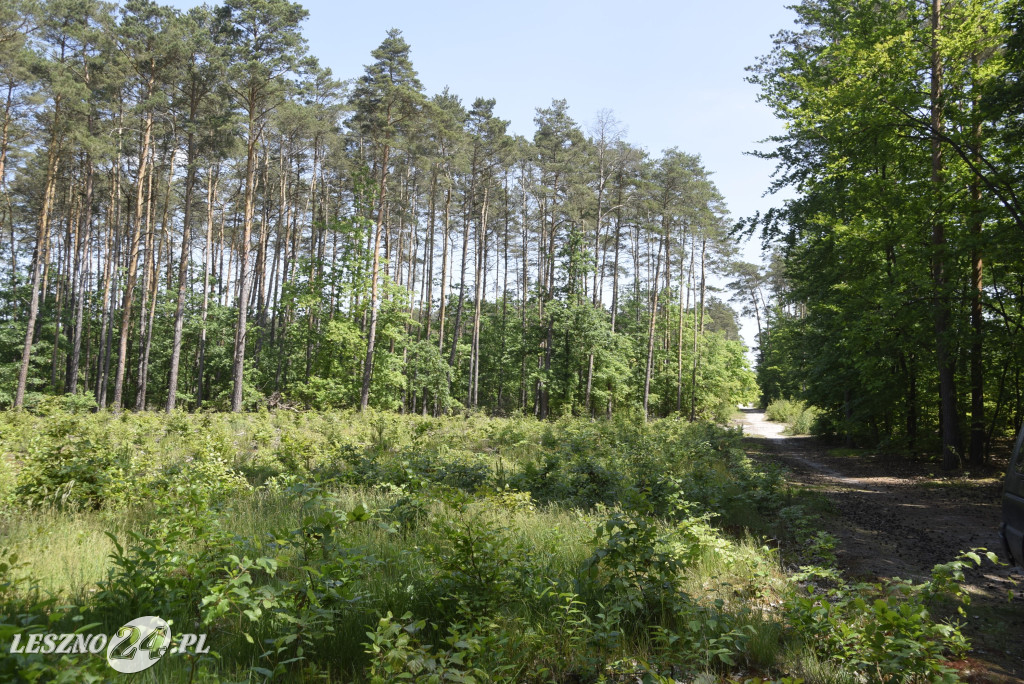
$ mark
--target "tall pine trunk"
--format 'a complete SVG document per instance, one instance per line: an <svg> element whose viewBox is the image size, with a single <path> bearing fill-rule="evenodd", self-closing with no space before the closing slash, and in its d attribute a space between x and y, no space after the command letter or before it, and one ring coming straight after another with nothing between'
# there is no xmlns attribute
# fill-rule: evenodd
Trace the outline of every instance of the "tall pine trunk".
<svg viewBox="0 0 1024 684"><path fill-rule="evenodd" d="M652 373L655 341L656 324L659 294L661 259L663 247L663 242L667 237L659 237L658 248L654 277L650 281L653 291L651 299L651 306L649 318L647 353L643 392L643 407L645 422L649 420L649 405L650 385Z"/></svg>
<svg viewBox="0 0 1024 684"><path fill-rule="evenodd" d="M178 382L184 319L184 306L188 282L188 266L191 254L191 232L192 206L196 173L196 149L194 132L191 127L188 133L186 147L187 151L181 250L178 272L178 286L176 299L169 375L168 394L165 410L169 413L175 409Z"/></svg>
<svg viewBox="0 0 1024 684"><path fill-rule="evenodd" d="M23 406L39 308L40 292L40 279L44 254L43 245L48 234L51 208L55 191L57 169L59 164L58 141L58 129L57 122L60 110L60 96L57 96L54 108L54 125L49 144L47 164L47 174L44 188L32 268L29 314L13 408L19 408Z"/></svg>
<svg viewBox="0 0 1024 684"><path fill-rule="evenodd" d="M169 158L167 183L166 187L164 207L161 217L161 230L159 238L154 234L153 240L154 254L150 277L149 313L143 312L145 319L142 350L140 357L140 370L138 376L138 386L136 400L136 410L144 410L146 406L150 357L152 346L153 329L155 321L155 313L159 290L161 256L164 244L168 244L168 249L172 251L168 224L169 218L171 194L174 175L174 149L169 149L168 154ZM152 197L149 204L154 205Z"/></svg>
<svg viewBox="0 0 1024 684"><path fill-rule="evenodd" d="M76 286L77 292L74 319L74 330L66 380L66 390L68 394L75 394L77 389L81 352L88 269L84 266L85 254L88 254L92 231L92 218L93 184L94 171L91 156L87 150L85 159L86 169L85 205L82 220L81 236L76 256L76 263L80 263Z"/></svg>
<svg viewBox="0 0 1024 684"><path fill-rule="evenodd" d="M380 246L386 208L387 181L390 152L390 146L386 144L383 151L380 175L378 210L374 234L374 244L372 257L370 318L367 335L367 349L363 371L360 404L360 410L364 411L368 407L373 368L379 305L378 300L378 277L380 265ZM389 115L388 120L390 124L391 117Z"/></svg>
<svg viewBox="0 0 1024 684"><path fill-rule="evenodd" d="M486 266L485 262L486 253L481 244L486 241L488 200L488 187L485 186L484 191L479 230L477 235L475 260L476 262L474 292L475 301L473 325L471 344L471 356L470 375L468 396L469 400L468 405L475 408L478 404L478 394L480 355L479 339L483 292L482 281Z"/></svg>
<svg viewBox="0 0 1024 684"><path fill-rule="evenodd" d="M706 283L706 254L707 238L703 237L701 242L700 263L699 300L695 297L695 308L694 328L693 367L691 385L691 403L689 419L692 422L696 420L697 385L697 378L700 365L700 354L699 339L703 336Z"/></svg>
<svg viewBox="0 0 1024 684"><path fill-rule="evenodd" d="M255 178L257 162L256 154L259 139L254 112L250 111L248 123L248 132L243 223L243 233L238 251L239 266L238 277L238 295L237 299L238 313L234 344L234 351L232 369L233 386L232 395L232 412L241 412L243 408L244 384L244 365L246 341L249 292L249 258L254 212Z"/></svg>
<svg viewBox="0 0 1024 684"><path fill-rule="evenodd" d="M463 231L460 278L459 296L453 328L453 336L449 360L448 383L451 384L451 372L455 367L458 345L462 335L462 322L465 294L465 283L468 254L469 232L471 223L470 214L471 199L473 195L472 182L466 200L467 206L463 215Z"/></svg>
<svg viewBox="0 0 1024 684"><path fill-rule="evenodd" d="M131 316L137 277L139 245L143 229L144 191L146 176L149 171L150 143L153 124L153 114L151 110L146 116L139 160L139 168L136 186L136 194L133 230L130 239L126 281L122 303L122 313L114 394L112 402L114 410L119 412L122 407L123 399L124 379L127 361L128 341L131 325ZM147 93L152 91L153 80L151 77Z"/></svg>
<svg viewBox="0 0 1024 684"><path fill-rule="evenodd" d="M207 226L204 252L203 298L201 312L201 320L199 340L197 353L196 388L196 407L200 409L204 396L205 353L207 338L207 323L210 297L209 295L213 254L214 198L216 194L217 180L219 165L209 170L207 182Z"/></svg>
<svg viewBox="0 0 1024 684"><path fill-rule="evenodd" d="M101 410L106 407L109 376L109 365L113 331L113 294L116 290L114 283L118 269L121 239L120 228L120 182L122 130L119 128L118 134L119 138L118 152L114 166L113 176L111 184L110 201L107 212L107 230L104 266L104 288L101 304L101 327L97 361L96 396L98 406Z"/></svg>
<svg viewBox="0 0 1024 684"><path fill-rule="evenodd" d="M443 352L444 342L445 323L447 308L447 291L450 233L450 221L451 187L449 182L445 195L442 246L442 256L441 273L439 285L439 302L438 331L439 337L438 346L439 352Z"/></svg>
<svg viewBox="0 0 1024 684"><path fill-rule="evenodd" d="M684 301L685 282L685 256L686 234L684 225L683 237L680 242L678 306L677 345L677 412L682 415L682 401L683 389L682 385L683 369L683 347L684 319L686 308Z"/></svg>

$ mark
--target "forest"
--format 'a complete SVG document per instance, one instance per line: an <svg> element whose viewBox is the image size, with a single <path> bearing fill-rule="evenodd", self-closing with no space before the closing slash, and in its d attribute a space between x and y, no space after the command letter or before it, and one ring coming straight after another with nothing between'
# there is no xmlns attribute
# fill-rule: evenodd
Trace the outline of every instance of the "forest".
<svg viewBox="0 0 1024 684"><path fill-rule="evenodd" d="M767 398L799 396L824 410L822 431L846 436L850 442L921 452L941 451L944 468L978 466L1000 441L1015 434L1024 418L1024 388L1022 384L1021 304L1024 300L1021 183L1024 47L1024 6L1019 2L831 2L798 4L796 27L777 34L775 49L750 68L750 80L759 87L761 98L788 126L761 154L778 162L773 189L794 188L797 196L744 223L746 231L758 231L775 252L768 268L747 275L748 287L763 304L758 381Z"/></svg>
<svg viewBox="0 0 1024 684"><path fill-rule="evenodd" d="M1024 1L1014 0L802 0L746 75L759 100L783 125L751 154L776 166L763 185L773 209L736 217L701 156L674 146L655 153L632 141L610 109L580 116L564 98L536 103L533 131L514 131L487 93L426 92L401 29L376 27L381 41L352 72L336 75L312 53L302 32L310 13L291 0L232 0L180 9L150 0L0 0L0 682L168 682L812 684L1007 682L1024 674L1019 574L995 549L1008 441L1024 418L1021 220ZM743 240L760 238L764 263L743 261ZM757 327L752 350L739 335L745 322Z"/></svg>
<svg viewBox="0 0 1024 684"><path fill-rule="evenodd" d="M512 134L486 97L465 104L453 93L424 94L403 35L391 29L359 77L341 81L308 53L299 27L307 12L286 2L242 2L179 12L153 3L50 2L37 6L5 3L3 43L2 224L9 244L0 330L0 394L15 409L47 395L65 395L109 409L244 409L282 405L321 409L369 406L438 415L460 408L553 415L605 415L641 407L649 416L719 417L755 392L734 313L707 288L709 274L730 272L733 252L725 204L699 157L672 148L655 157L624 140L621 123L604 111L585 133L561 99L537 110L532 138Z"/></svg>

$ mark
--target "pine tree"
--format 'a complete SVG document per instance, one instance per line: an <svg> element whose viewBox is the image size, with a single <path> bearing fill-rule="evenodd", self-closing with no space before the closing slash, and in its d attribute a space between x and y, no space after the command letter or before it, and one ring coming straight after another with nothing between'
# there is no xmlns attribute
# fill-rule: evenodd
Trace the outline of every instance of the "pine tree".
<svg viewBox="0 0 1024 684"><path fill-rule="evenodd" d="M170 413L176 406L184 324L185 305L188 283L188 268L192 253L192 228L195 204L195 195L201 154L199 150L205 151L209 163L214 163L224 147L223 137L226 120L226 106L216 89L224 73L224 50L214 42L214 16L206 7L193 9L176 19L178 26L176 33L181 38L183 51L182 72L179 76L184 86L179 95L180 101L175 104L183 110L182 126L184 130L185 170L181 246L173 329L166 410Z"/></svg>
<svg viewBox="0 0 1024 684"><path fill-rule="evenodd" d="M376 62L365 67L365 73L354 90L352 100L354 114L349 122L355 134L372 148L375 175L378 179L375 226L372 239L371 297L367 333L367 349L363 370L360 407L363 411L368 406L373 369L379 311L379 281L381 239L385 226L388 197L387 192L392 150L402 144L402 137L418 117L424 102L422 88L410 58L410 48L397 29L390 29L386 38L372 54Z"/></svg>
<svg viewBox="0 0 1024 684"><path fill-rule="evenodd" d="M241 411L243 407L245 362L250 286L249 276L251 240L255 209L256 176L258 147L270 114L278 106L285 94L285 78L300 67L300 61L305 52L305 41L299 31L299 26L309 13L299 5L285 0L228 0L218 11L223 38L230 46L228 75L233 99L244 115L246 150L244 186L243 228L239 254L239 292L237 300L238 315L235 333L232 372L233 386L231 404L232 411Z"/></svg>

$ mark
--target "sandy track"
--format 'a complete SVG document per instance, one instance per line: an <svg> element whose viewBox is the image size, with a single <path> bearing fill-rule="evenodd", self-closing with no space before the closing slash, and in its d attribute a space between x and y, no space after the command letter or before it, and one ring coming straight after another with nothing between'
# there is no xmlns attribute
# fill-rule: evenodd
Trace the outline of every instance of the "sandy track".
<svg viewBox="0 0 1024 684"><path fill-rule="evenodd" d="M961 551L983 546L1004 556L999 536L1001 480L994 477L979 479L929 477L928 464L909 464L887 460L879 455L844 455L812 438L783 436L781 424L766 421L762 412L747 409L739 422L744 428L748 453L756 459L779 462L787 468L789 482L823 492L833 504L837 515L825 525L838 539L837 560L850 577L871 581L892 577L924 579L935 564L951 560ZM972 600L968 630L984 672L976 681L1024 682L1024 573L1018 568L986 566L967 577ZM1013 604L1007 601L1008 591L1017 597Z"/></svg>

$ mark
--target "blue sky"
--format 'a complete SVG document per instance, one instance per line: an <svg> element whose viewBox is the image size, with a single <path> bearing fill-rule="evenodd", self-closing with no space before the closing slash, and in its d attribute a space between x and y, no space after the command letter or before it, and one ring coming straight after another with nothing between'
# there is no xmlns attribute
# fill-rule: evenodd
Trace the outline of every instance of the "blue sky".
<svg viewBox="0 0 1024 684"><path fill-rule="evenodd" d="M495 97L497 115L510 120L512 132L532 136L535 108L548 106L553 98L567 99L571 114L585 129L600 109L609 109L628 130L627 139L654 154L673 146L700 155L725 198L734 219L771 207L772 198L762 198L773 167L769 162L744 155L757 141L781 130L780 124L756 99L757 89L744 81L745 69L772 48L771 34L792 26L793 14L781 0L566 2L528 0L503 5L461 1L320 2L306 1L309 17L303 29L311 51L342 80L359 76L389 28L400 28L412 48L412 60L429 95L447 86L467 104L477 97ZM754 244L745 248L746 260L758 260L760 248ZM178 8L200 4L186 0L171 0ZM751 345L753 325L744 325L744 336Z"/></svg>

